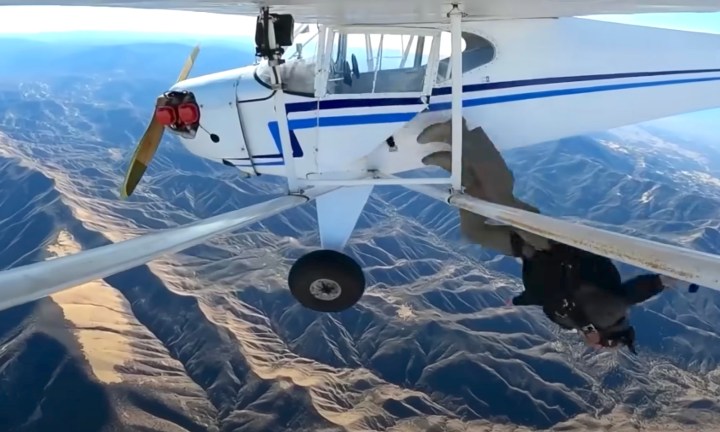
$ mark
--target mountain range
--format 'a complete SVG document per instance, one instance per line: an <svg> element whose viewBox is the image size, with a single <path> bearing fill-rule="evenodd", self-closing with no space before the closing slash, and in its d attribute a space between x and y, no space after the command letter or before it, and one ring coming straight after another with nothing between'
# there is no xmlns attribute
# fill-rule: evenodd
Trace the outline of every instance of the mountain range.
<svg viewBox="0 0 720 432"><path fill-rule="evenodd" d="M585 348L574 334L556 329L538 309L505 307L505 302L521 289L518 263L461 239L455 209L398 187L375 190L347 249L364 266L369 288L360 304L348 311L330 315L311 312L298 305L286 289L286 275L294 259L319 246L314 205L309 204L185 251L39 301L0 312L0 424L8 431L361 431L708 430L719 421L720 295L711 290L667 292L633 309L631 319L638 332L638 356ZM117 191L132 151L149 118L155 96L171 84L192 46L188 43L147 42L88 44L80 38L51 42L9 37L0 44L0 79L0 268L4 269L88 249L250 205L284 193L282 180L272 178L242 179L234 169L194 158L173 138L167 137L135 196L124 202ZM547 214L660 241L720 254L720 151L711 133L700 140L655 124L644 124L508 151L504 156L515 174L517 195ZM250 45L204 44L194 75L253 63ZM642 272L619 264L625 278Z"/></svg>

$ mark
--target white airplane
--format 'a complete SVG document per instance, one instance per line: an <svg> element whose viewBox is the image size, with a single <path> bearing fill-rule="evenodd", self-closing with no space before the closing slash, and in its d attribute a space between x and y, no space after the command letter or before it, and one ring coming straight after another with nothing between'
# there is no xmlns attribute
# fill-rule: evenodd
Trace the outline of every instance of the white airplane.
<svg viewBox="0 0 720 432"><path fill-rule="evenodd" d="M176 84L158 98L153 118L135 153L121 195L132 194L166 130L178 135L187 149L198 156L237 167L245 176L276 175L287 177L288 195L190 224L48 261L0 272L0 309L31 301L90 280L106 277L313 200L316 204L321 246L295 262L288 276L289 289L301 304L316 311L337 312L352 306L362 297L366 284L361 267L342 251L374 186L401 185L412 190L515 227L649 270L710 288L720 289L720 257L618 234L483 201L463 194L460 179L462 118L470 129L481 126L501 150L720 106L720 36L634 26L577 18L582 15L720 10L718 1L688 0L624 0L620 1L500 0L450 2L434 0L379 1L331 0L198 1L194 0L50 0L51 4L141 7L258 15L255 42L260 63L219 73L187 79L198 49L194 50ZM452 118L452 176L435 178L401 178L398 174L425 167L420 160L442 144L417 144L417 135L425 126ZM44 4L43 0L27 2L0 0L0 4ZM298 30L294 22L311 23Z"/></svg>

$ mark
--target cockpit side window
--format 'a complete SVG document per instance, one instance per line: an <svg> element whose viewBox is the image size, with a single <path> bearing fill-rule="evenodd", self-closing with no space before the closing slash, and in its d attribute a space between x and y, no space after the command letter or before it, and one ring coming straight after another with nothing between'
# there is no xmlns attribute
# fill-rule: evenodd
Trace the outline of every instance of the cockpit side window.
<svg viewBox="0 0 720 432"><path fill-rule="evenodd" d="M319 30L317 25L304 25L299 30L299 34L296 36L292 46L287 49L283 57L286 61L295 59L302 60L309 60L314 61L317 51L317 47L319 36Z"/></svg>
<svg viewBox="0 0 720 432"><path fill-rule="evenodd" d="M427 64L430 55L432 36L373 33L335 33L333 47L334 47L328 79L327 92L333 94L393 93L398 92L417 92L423 90Z"/></svg>
<svg viewBox="0 0 720 432"><path fill-rule="evenodd" d="M467 32L462 32L462 65L463 73L474 69L491 62L495 57L495 49L491 42L484 38L476 34ZM440 51L436 83L442 83L450 80L452 76L451 59L451 34L448 32L442 32L440 38Z"/></svg>

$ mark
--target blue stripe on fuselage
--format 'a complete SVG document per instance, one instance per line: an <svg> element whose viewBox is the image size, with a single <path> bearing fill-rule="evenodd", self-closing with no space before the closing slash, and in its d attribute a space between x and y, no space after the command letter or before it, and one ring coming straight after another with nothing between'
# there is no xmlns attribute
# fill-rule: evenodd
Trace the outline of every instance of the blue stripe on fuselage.
<svg viewBox="0 0 720 432"><path fill-rule="evenodd" d="M662 71L646 72L639 72L608 74L601 74L574 76L559 77L539 78L520 80L507 81L494 83L484 83L463 85L463 93L469 93L479 91L531 86L577 82L607 80L612 79L634 78L645 77L687 74L710 73L720 72L720 69L699 69L695 70ZM431 96L451 95L451 87L434 88Z"/></svg>
<svg viewBox="0 0 720 432"><path fill-rule="evenodd" d="M486 83L463 85L463 93L465 94L483 91L530 86L602 80L632 78L669 75L707 73L720 72L720 69L700 69L692 70L645 72L556 77L509 81L493 83ZM349 99L314 101L290 103L285 106L288 113L349 108L411 105L422 104L422 100L418 98L379 98L377 99ZM691 82L695 80L713 80L717 78L690 78L686 79L659 81L648 81L618 84L611 84L603 86L552 90L560 93L549 95L550 96L581 93L583 89L597 89L593 91L604 91L618 89L622 89ZM432 97L451 95L451 87L433 88Z"/></svg>
<svg viewBox="0 0 720 432"><path fill-rule="evenodd" d="M501 95L463 100L463 107L468 107L509 102L558 96L590 93L607 91L659 86L710 81L719 81L720 77L710 77L706 78L694 78L673 80L631 83L617 84L575 88L550 90L507 95ZM447 110L451 109L451 102L443 102L441 103L431 103L429 109L433 111Z"/></svg>
<svg viewBox="0 0 720 432"><path fill-rule="evenodd" d="M547 90L534 91L516 94L469 98L463 100L463 107L486 105L541 98L648 87L714 81L720 81L720 77L704 77L657 81L649 81ZM463 94L507 88L586 81L689 74L720 72L720 69L701 69L697 70L662 71L559 77L464 85ZM332 116L314 118L289 120L288 124L290 129L294 157L302 157L302 150L297 139L292 131L316 127L343 126L366 124L383 124L409 121L419 113L416 111L399 113L361 114ZM422 104L422 99L410 97L404 98L353 99L313 101L290 103L286 105L287 113L293 113L333 109L392 106L406 106ZM267 123L279 153L282 154L277 121ZM434 111L449 110L452 102L429 103L429 110ZM433 89L433 97L451 94L451 87Z"/></svg>
<svg viewBox="0 0 720 432"><path fill-rule="evenodd" d="M423 100L418 97L410 97L406 98L358 99L348 99L326 100L290 103L286 105L286 110L288 114L298 112L350 108L376 107L383 106L394 106L417 105L423 104Z"/></svg>

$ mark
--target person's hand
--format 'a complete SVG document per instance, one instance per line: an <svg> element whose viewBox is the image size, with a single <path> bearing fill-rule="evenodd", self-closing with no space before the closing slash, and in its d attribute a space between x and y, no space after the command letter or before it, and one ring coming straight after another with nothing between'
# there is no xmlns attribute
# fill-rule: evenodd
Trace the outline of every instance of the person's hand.
<svg viewBox="0 0 720 432"><path fill-rule="evenodd" d="M606 346L601 343L601 335L597 331L593 331L588 333L583 333L585 344L590 347L597 349L606 349L615 350L619 349L619 345Z"/></svg>
<svg viewBox="0 0 720 432"><path fill-rule="evenodd" d="M615 350L620 347L616 345L612 346L604 346L601 342L602 337L600 333L596 331L591 331L593 332L583 333L585 344L590 347L597 349L608 349Z"/></svg>
<svg viewBox="0 0 720 432"><path fill-rule="evenodd" d="M588 346L596 348L600 348L602 347L600 343L601 338L600 334L596 331L591 331L593 332L583 333L583 335L585 340L585 344Z"/></svg>

